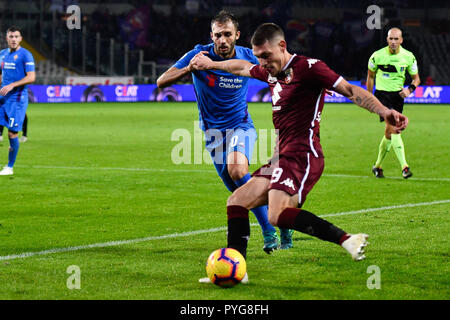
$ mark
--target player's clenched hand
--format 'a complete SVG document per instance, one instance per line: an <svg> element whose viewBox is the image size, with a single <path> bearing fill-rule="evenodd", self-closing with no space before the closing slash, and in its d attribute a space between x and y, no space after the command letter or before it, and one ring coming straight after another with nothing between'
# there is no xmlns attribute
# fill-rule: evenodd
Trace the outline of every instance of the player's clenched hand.
<svg viewBox="0 0 450 320"><path fill-rule="evenodd" d="M404 115L392 109L388 109L384 117L385 121L391 125L395 127L396 133L400 133L402 131L407 127L408 123L408 118Z"/></svg>
<svg viewBox="0 0 450 320"><path fill-rule="evenodd" d="M3 96L5 96L13 89L15 88L10 84L5 86L0 89L0 94Z"/></svg>
<svg viewBox="0 0 450 320"><path fill-rule="evenodd" d="M197 54L194 57L191 61L190 64L192 64L193 69L198 70L206 70L211 69L211 65L212 61L209 57L204 54L209 52L206 51L202 51Z"/></svg>

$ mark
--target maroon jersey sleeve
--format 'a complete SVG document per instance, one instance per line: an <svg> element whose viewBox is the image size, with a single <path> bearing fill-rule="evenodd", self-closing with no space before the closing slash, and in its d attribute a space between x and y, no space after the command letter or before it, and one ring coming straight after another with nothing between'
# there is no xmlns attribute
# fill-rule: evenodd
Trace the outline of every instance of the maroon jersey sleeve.
<svg viewBox="0 0 450 320"><path fill-rule="evenodd" d="M323 62L319 60L313 59L308 59L307 61L309 66L308 75L309 80L322 87L326 89L331 89L336 86L342 78L331 69Z"/></svg>
<svg viewBox="0 0 450 320"><path fill-rule="evenodd" d="M266 71L258 65L254 65L250 70L250 73L251 77L255 78L264 82L268 82L268 72Z"/></svg>

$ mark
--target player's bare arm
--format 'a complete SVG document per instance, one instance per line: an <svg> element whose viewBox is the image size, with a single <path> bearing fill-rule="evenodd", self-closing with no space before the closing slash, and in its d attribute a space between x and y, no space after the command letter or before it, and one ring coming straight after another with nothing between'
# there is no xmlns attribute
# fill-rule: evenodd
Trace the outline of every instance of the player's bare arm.
<svg viewBox="0 0 450 320"><path fill-rule="evenodd" d="M375 80L376 72L369 70L368 71L366 83L367 91L371 93L373 93L374 84Z"/></svg>
<svg viewBox="0 0 450 320"><path fill-rule="evenodd" d="M202 52L201 52L195 56L192 61L194 69L199 70L204 70L217 69L240 76L251 77L250 73L250 69L255 65L245 60L234 59L223 61L213 61L207 56Z"/></svg>
<svg viewBox="0 0 450 320"><path fill-rule="evenodd" d="M34 82L36 77L34 70L33 71L27 72L26 76L22 79L20 80L7 85L2 88L1 87L0 93L2 96L6 96L10 91L17 87L23 86Z"/></svg>
<svg viewBox="0 0 450 320"><path fill-rule="evenodd" d="M405 129L408 123L408 119L407 117L392 109L392 110L387 108L371 93L357 86L352 85L345 80L342 80L335 89L335 91L343 95L359 106L373 113L377 113L377 114L385 119L385 121L395 127L395 131L399 133Z"/></svg>
<svg viewBox="0 0 450 320"><path fill-rule="evenodd" d="M157 80L157 85L159 88L163 88L169 86L173 84L182 78L189 73L193 71L191 64L181 69L180 69L173 67L170 68L160 76Z"/></svg>
<svg viewBox="0 0 450 320"><path fill-rule="evenodd" d="M407 97L413 92L416 87L420 85L420 78L418 73L414 75L411 75L412 81L410 86L406 88L402 88L404 89L400 92L400 96L403 98L405 98Z"/></svg>

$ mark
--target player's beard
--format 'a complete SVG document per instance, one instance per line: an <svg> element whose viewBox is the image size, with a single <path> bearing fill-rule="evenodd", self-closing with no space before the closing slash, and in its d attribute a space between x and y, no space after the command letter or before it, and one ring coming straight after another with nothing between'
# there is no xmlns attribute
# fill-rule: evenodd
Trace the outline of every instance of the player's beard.
<svg viewBox="0 0 450 320"><path fill-rule="evenodd" d="M235 42L233 42L229 47L227 51L221 51L221 47L220 45L216 45L216 51L219 56L225 59L231 58L232 54L233 55L235 47Z"/></svg>

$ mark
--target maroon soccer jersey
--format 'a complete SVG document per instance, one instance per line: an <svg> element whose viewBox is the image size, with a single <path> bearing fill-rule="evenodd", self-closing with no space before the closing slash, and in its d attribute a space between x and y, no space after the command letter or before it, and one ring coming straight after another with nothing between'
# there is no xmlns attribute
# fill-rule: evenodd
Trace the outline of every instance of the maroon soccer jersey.
<svg viewBox="0 0 450 320"><path fill-rule="evenodd" d="M251 76L269 84L272 96L273 122L275 129L279 129L279 150L280 154L301 151L311 152L316 157L324 157L320 143L319 134L320 120L324 102L325 89L330 89L336 87L342 79L341 77L332 70L323 62L319 60L302 56L294 55L283 69L282 73L276 77L272 77L268 72L258 65L253 66L250 71Z"/></svg>

